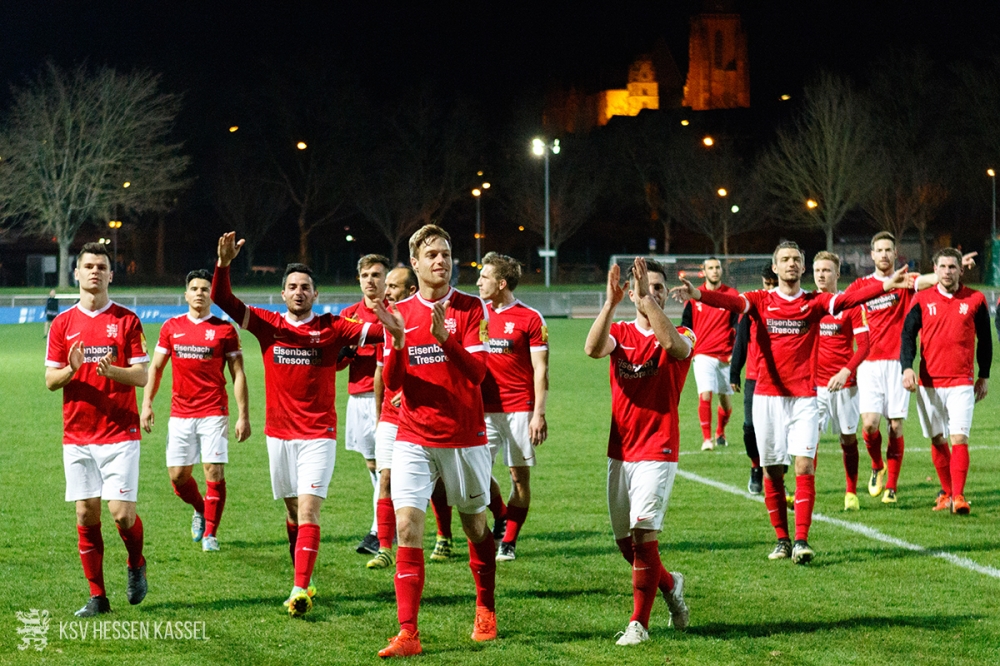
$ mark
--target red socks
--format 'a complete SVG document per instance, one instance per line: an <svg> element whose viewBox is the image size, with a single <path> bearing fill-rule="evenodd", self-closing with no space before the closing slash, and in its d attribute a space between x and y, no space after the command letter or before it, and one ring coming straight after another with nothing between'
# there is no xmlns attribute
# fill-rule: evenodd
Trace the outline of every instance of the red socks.
<svg viewBox="0 0 1000 666"><path fill-rule="evenodd" d="M811 475L797 475L796 479L795 500L795 540L807 540L815 501L815 477Z"/></svg>
<svg viewBox="0 0 1000 666"><path fill-rule="evenodd" d="M118 532L124 543L128 554L128 558L127 562L129 567L134 569L143 565L145 560L142 554L144 539L144 534L143 525L140 517L136 514L135 521L131 527L127 529L121 527L121 525L117 525Z"/></svg>
<svg viewBox="0 0 1000 666"><path fill-rule="evenodd" d="M942 489L947 496L952 496L952 486L951 455L948 444L946 441L939 445L932 442L931 455L933 464L936 470Z"/></svg>
<svg viewBox="0 0 1000 666"><path fill-rule="evenodd" d="M378 499L376 512L377 524L377 532L380 548L391 549L393 540L395 533L396 522L393 503L391 498Z"/></svg>
<svg viewBox="0 0 1000 666"><path fill-rule="evenodd" d="M765 473L764 484L765 505L769 514L770 521L775 530L778 539L789 539L787 515L787 506L785 498L784 481L776 483L769 478Z"/></svg>
<svg viewBox="0 0 1000 666"><path fill-rule="evenodd" d="M486 539L477 544L468 540L469 554L469 565L475 582L476 592L476 605L484 607L491 611L495 611L495 598L496 548L492 536L488 534Z"/></svg>
<svg viewBox="0 0 1000 666"><path fill-rule="evenodd" d="M491 491L490 498L488 507L493 516L495 522L504 519L507 515L507 507L503 501L502 497L499 493L493 494Z"/></svg>
<svg viewBox="0 0 1000 666"><path fill-rule="evenodd" d="M298 530L299 529L298 525L287 521L286 518L286 528L289 544L289 551L293 566L295 565L295 555Z"/></svg>
<svg viewBox="0 0 1000 666"><path fill-rule="evenodd" d="M317 556L320 542L320 528L319 524L305 523L299 525L295 549L295 564L294 585L303 588L308 588Z"/></svg>
<svg viewBox="0 0 1000 666"><path fill-rule="evenodd" d="M506 509L507 519L505 534L503 538L503 542L510 543L516 542L519 532L525 521L529 508L509 504Z"/></svg>
<svg viewBox="0 0 1000 666"><path fill-rule="evenodd" d="M969 456L967 444L958 444L952 446L950 465L951 483L953 496L964 495L964 488L969 467Z"/></svg>
<svg viewBox="0 0 1000 666"><path fill-rule="evenodd" d="M904 452L904 437L894 437L890 432L889 439L889 443L887 447L886 453L888 472L886 487L888 489L896 490L899 475Z"/></svg>
<svg viewBox="0 0 1000 666"><path fill-rule="evenodd" d="M186 503L190 505L199 513L205 514L205 505L197 483L193 477L189 477L187 481L181 486L172 483L174 493Z"/></svg>
<svg viewBox="0 0 1000 666"><path fill-rule="evenodd" d="M399 546L397 556L396 573L394 581L397 603L397 616L401 629L411 632L417 632L417 622L425 575L425 567L423 553L423 549ZM470 548L470 561L474 549Z"/></svg>
<svg viewBox="0 0 1000 666"><path fill-rule="evenodd" d="M431 499L431 503L437 526L437 533L439 537L450 539L452 538L452 531L451 527L452 517L452 507L448 505L446 492L433 493Z"/></svg>
<svg viewBox="0 0 1000 666"><path fill-rule="evenodd" d="M631 537L627 537L622 539L616 540L616 544L621 552L625 560L632 566L635 559L635 550L634 543ZM674 586L674 580L671 574L664 569L661 561L661 568L659 582L659 588L664 595L668 595Z"/></svg>
<svg viewBox="0 0 1000 666"><path fill-rule="evenodd" d="M226 498L226 482L223 480L218 482L206 481L206 492L204 500L204 514L206 522L206 527L204 536L215 536L224 509Z"/></svg>
<svg viewBox="0 0 1000 666"><path fill-rule="evenodd" d="M717 410L717 415L718 421L716 429L716 437L723 437L725 433L725 429L730 419L732 409L726 410L720 405Z"/></svg>
<svg viewBox="0 0 1000 666"><path fill-rule="evenodd" d="M698 412L703 438L703 440L707 440L711 439L711 422L712 418L711 411L711 400L704 400L699 397L699 405Z"/></svg>
<svg viewBox="0 0 1000 666"><path fill-rule="evenodd" d="M859 462L859 450L856 440L853 445L841 443L846 481L846 492L856 494L857 490L857 485Z"/></svg>
<svg viewBox="0 0 1000 666"><path fill-rule="evenodd" d="M634 604L634 609L630 621L639 621L645 629L649 627L649 618L661 577L662 565L659 554L657 540L634 545L634 560L632 569Z"/></svg>
<svg viewBox="0 0 1000 666"><path fill-rule="evenodd" d="M863 438L867 450L872 462L872 470L881 470L884 466L881 450L882 438L880 430L870 434L863 430Z"/></svg>
<svg viewBox="0 0 1000 666"><path fill-rule="evenodd" d="M85 576L89 583L91 596L106 596L103 572L103 562L104 546L100 523L89 526L77 526L78 534L78 548Z"/></svg>

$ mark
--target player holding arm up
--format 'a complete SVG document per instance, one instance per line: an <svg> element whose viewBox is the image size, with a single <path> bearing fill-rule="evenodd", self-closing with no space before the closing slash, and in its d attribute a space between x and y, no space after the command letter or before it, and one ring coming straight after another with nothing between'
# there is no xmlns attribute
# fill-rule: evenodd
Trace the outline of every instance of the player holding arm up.
<svg viewBox="0 0 1000 666"><path fill-rule="evenodd" d="M612 390L612 414L608 448L608 504L614 538L624 558L632 565L633 615L617 645L634 645L647 640L650 614L658 588L668 603L674 628L683 630L688 624L688 610L683 597L684 577L679 573L666 571L660 558L658 541L676 473L680 441L678 407L696 338L688 328L676 329L662 309L667 295L664 270L660 264L637 257L633 265L629 296L636 308L636 319L631 322L612 322L612 318L625 293L621 283L620 267L616 264L609 270L606 300L587 337L584 353L595 359L610 357L610 378Z"/></svg>

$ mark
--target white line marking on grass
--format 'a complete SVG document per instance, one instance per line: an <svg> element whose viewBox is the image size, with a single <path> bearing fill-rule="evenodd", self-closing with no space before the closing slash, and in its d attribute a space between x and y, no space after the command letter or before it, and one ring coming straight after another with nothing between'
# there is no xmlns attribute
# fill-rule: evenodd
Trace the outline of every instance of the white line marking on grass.
<svg viewBox="0 0 1000 666"><path fill-rule="evenodd" d="M834 518L818 513L813 513L813 520L830 524L843 528L877 541L915 552L938 558L965 569L995 578L1000 580L1000 569L987 565L983 565L964 557L941 551L933 551L920 546L889 535L874 528L861 524ZM686 471L678 469L676 473L683 478L727 492L756 502L763 503L763 497L751 494L739 488Z"/></svg>

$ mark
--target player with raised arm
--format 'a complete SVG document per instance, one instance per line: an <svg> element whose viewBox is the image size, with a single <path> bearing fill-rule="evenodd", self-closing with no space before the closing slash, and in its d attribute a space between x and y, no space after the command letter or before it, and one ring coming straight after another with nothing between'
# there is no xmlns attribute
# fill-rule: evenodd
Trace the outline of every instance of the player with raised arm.
<svg viewBox="0 0 1000 666"><path fill-rule="evenodd" d="M746 364L746 376L743 388L744 407L743 437L746 453L751 462L751 467L747 490L752 494L761 495L763 491L763 469L760 465L760 460L752 418L753 408L753 395L757 379L757 370L759 351L755 341L756 322L747 314L743 314L740 319L737 329L730 366L730 385L735 394L741 391L740 374ZM777 287L778 279L769 263L761 270L762 288L769 291Z"/></svg>
<svg viewBox="0 0 1000 666"><path fill-rule="evenodd" d="M484 515L489 496L491 466L480 386L487 370L488 313L481 299L455 290L450 284L452 265L450 235L437 225L425 225L409 238L410 260L420 282L417 294L390 307L397 324L384 351L383 379L387 391L402 391L398 430L392 453L392 500L396 512L398 542L395 588L400 631L378 655L382 657L403 657L422 653L417 621L424 584L423 538L427 505L438 477L444 480L449 503L458 509L469 546L469 563L476 586L476 612L472 639L478 642L497 638L495 607L495 546Z"/></svg>
<svg viewBox="0 0 1000 666"><path fill-rule="evenodd" d="M375 436L377 421L376 397L374 391L374 377L376 369L375 346L357 348L349 346L341 349L342 362L337 370L343 369L349 362L348 395L345 430L345 449L362 454L373 486L373 521L370 530L361 540L355 550L360 554L377 554L379 547L377 532L377 511L379 492L379 479L376 471ZM376 303L385 303L386 277L391 260L381 255L369 254L360 258L357 265L358 277L363 299L339 312L342 317L378 325L379 320L374 310Z"/></svg>
<svg viewBox="0 0 1000 666"><path fill-rule="evenodd" d="M613 533L623 557L632 565L633 612L626 630L616 644L633 645L649 640L648 630L650 614L658 588L664 594L675 629L686 629L689 612L683 597L684 578L679 572L667 572L661 561L658 542L677 469L679 450L679 401L696 343L694 333L686 327L676 328L662 310L667 293L663 266L654 261L647 261L640 257L634 260L629 296L636 308L636 319L631 322L611 322L617 307L624 297L619 265L612 266L608 274L607 299L589 331L584 350L592 359L610 357L610 379L612 391L612 415L608 449L608 503Z"/></svg>
<svg viewBox="0 0 1000 666"><path fill-rule="evenodd" d="M287 513L286 524L295 573L293 586L286 603L290 617L298 617L311 610L314 591L311 579L320 544L319 511L327 494L334 467L336 447L335 373L340 349L348 345L362 345L382 341L382 329L369 323L356 322L331 314L315 315L312 310L317 294L311 270L303 264L289 264L284 273L281 295L288 312L281 314L247 305L233 295L230 284L229 266L239 253L244 241L236 242L235 231L221 236L218 245L218 260L212 285L212 300L240 326L258 338L263 354L265 381L265 429L273 496L284 501ZM383 325L391 330L395 322L378 303L377 309L384 317Z"/></svg>
<svg viewBox="0 0 1000 666"><path fill-rule="evenodd" d="M725 429L732 412L731 396L734 391L729 381L730 367L738 315L722 309L711 307L699 302L689 301L685 305L682 315L682 325L693 331L699 342L694 352L693 365L696 385L699 396L699 417L703 438L702 450L712 450L717 446L726 446ZM734 295L738 292L722 282L723 271L721 261L713 256L702 263L705 280L700 289ZM712 435L712 394L719 395L718 419L714 439Z"/></svg>
<svg viewBox="0 0 1000 666"><path fill-rule="evenodd" d="M401 399L399 392L386 392L382 376L384 361L384 346L376 345L376 369L374 381L378 423L375 434L375 454L376 470L379 475L379 493L376 507L378 551L366 565L368 569L385 569L396 564L392 548L396 526L395 510L391 497L391 470L393 446L398 429L398 410ZM417 278L411 268L399 267L389 272L386 278L385 298L390 303L396 303L413 295L417 289Z"/></svg>
<svg viewBox="0 0 1000 666"><path fill-rule="evenodd" d="M104 545L101 528L102 499L106 501L128 554L126 595L130 604L139 604L147 594L146 563L143 556L144 526L136 511L141 433L135 388L146 384L149 359L140 321L134 313L109 300L108 288L113 277L107 247L99 243L87 243L80 249L74 274L79 284L80 299L77 305L59 314L52 323L47 342L45 381L49 391L63 391L63 458L66 480L66 501L75 503L79 554L92 596L76 615L83 618L111 612L103 572Z"/></svg>
<svg viewBox="0 0 1000 666"><path fill-rule="evenodd" d="M511 257L490 252L482 260L483 265L477 284L481 298L489 304L488 371L482 385L482 390L488 437L492 459L499 453L509 469L512 483L511 495L507 504L505 531L496 556L497 561L515 560L516 541L527 516L530 504L530 469L536 464L535 448L545 441L548 434L545 410L548 387L548 335L545 320L539 312L525 305L513 296L521 275L521 265ZM497 484L493 479L491 489Z"/></svg>
<svg viewBox="0 0 1000 666"><path fill-rule="evenodd" d="M860 506L857 496L859 453L856 433L860 415L855 372L869 352L869 335L863 307L856 307L833 315L829 313L820 320L818 341L813 368L819 412L819 431L824 432L829 424L834 434L839 435L846 480L844 511L858 511ZM821 250L814 258L813 266L814 281L819 292L835 294L839 292L837 283L840 273L840 258L835 254Z"/></svg>
<svg viewBox="0 0 1000 666"><path fill-rule="evenodd" d="M800 286L805 263L798 244L783 241L774 251L772 267L779 279L779 287L773 291L751 291L735 296L697 289L686 280L671 292L681 299L688 298L735 312L749 313L757 322L756 339L760 352L753 408L753 420L761 462L765 470L765 503L778 540L769 558L775 560L790 557L797 565L809 562L815 554L807 542L815 498L814 460L819 434L816 389L811 370L820 322L827 312L834 314L868 301L880 293L912 286L913 278L903 267L884 281L878 281L846 294L806 292ZM795 544L790 541L784 487L785 459L794 457L795 487Z"/></svg>
<svg viewBox="0 0 1000 666"><path fill-rule="evenodd" d="M955 248L944 248L933 256L934 271L938 279L937 287L919 292L905 320L901 343L902 384L907 391L918 392L918 414L924 436L931 439L933 460L941 485L934 511L949 510L955 514L968 515L971 507L963 494L969 465L968 443L975 404L987 395L992 358L992 334L990 327L988 306L983 294L961 283L963 255ZM920 357L919 378L912 368L916 353L916 340L920 336ZM973 382L973 358L978 363L978 378Z"/></svg>
<svg viewBox="0 0 1000 666"><path fill-rule="evenodd" d="M165 365L173 357L172 396L166 451L166 462L174 493L193 508L191 534L193 542L201 542L203 551L218 551L217 529L222 516L227 494L224 467L228 462L228 445L229 407L224 370L227 364L232 377L238 412L235 428L237 441L245 441L251 433L248 411L248 391L239 336L234 326L211 314L211 272L201 269L190 272L186 277L185 299L189 306L188 313L171 318L162 326L154 354L149 379L144 391L140 421L143 429L149 434L154 424L153 401L158 391ZM192 474L194 464L201 460L206 482L206 493L203 497Z"/></svg>

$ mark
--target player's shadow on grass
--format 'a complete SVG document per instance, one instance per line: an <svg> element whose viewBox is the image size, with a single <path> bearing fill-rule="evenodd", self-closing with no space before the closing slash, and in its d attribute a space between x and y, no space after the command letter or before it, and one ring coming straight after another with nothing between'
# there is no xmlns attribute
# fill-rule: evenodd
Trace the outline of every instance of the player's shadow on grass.
<svg viewBox="0 0 1000 666"><path fill-rule="evenodd" d="M579 530L575 531L537 532L530 533L530 539L545 542L564 542L582 540L597 537L610 537L612 533L603 531L587 530Z"/></svg>
<svg viewBox="0 0 1000 666"><path fill-rule="evenodd" d="M593 587L591 588L570 589L562 590L524 589L520 590L510 589L505 589L502 596L506 599L548 599L565 600L576 599L582 597L595 596L606 597L611 593L607 587Z"/></svg>
<svg viewBox="0 0 1000 666"><path fill-rule="evenodd" d="M867 629L873 627L904 627L935 630L933 631L950 630L975 622L985 616L980 615L944 616L936 614L925 616L860 616L833 621L781 621L777 620L765 621L759 624L747 624L713 623L690 626L685 633L700 636L727 639L751 637L756 638L790 634L801 634L840 629Z"/></svg>

